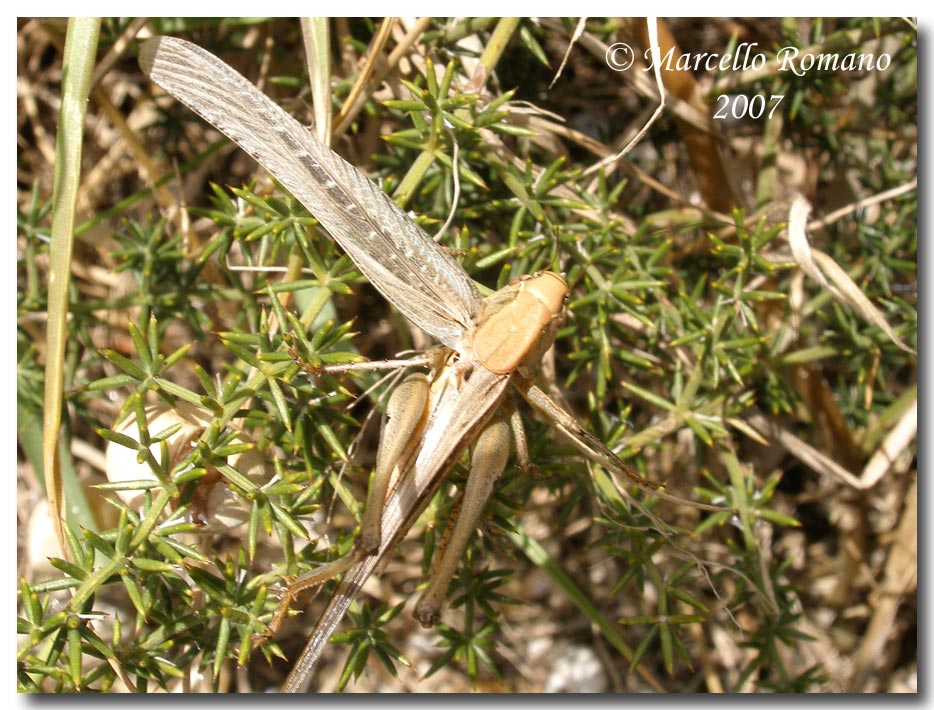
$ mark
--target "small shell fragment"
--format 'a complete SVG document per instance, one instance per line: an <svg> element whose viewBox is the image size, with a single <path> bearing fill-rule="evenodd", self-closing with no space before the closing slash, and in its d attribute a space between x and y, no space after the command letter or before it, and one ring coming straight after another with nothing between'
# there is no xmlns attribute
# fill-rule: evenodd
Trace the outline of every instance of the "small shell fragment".
<svg viewBox="0 0 934 710"><path fill-rule="evenodd" d="M190 448L196 443L212 420L211 412L181 400L173 408L162 402L146 406L147 429L152 437L178 425L178 430L166 439L172 466L190 453ZM248 520L250 504L228 486L218 471L210 471L199 483L201 490L197 491L193 507L199 521L228 530L238 527ZM105 471L110 483L154 482L158 480L147 463L138 460L136 450L109 441L106 452ZM262 453L253 448L242 453L229 456L228 464L258 485L262 485L270 479L270 473ZM121 489L114 491L131 510L139 510L143 504L146 487ZM132 414L115 427L116 431L139 442L140 434L136 419ZM161 455L159 443L150 445L151 454L158 459ZM248 443L249 439L239 434L231 443L236 444Z"/></svg>

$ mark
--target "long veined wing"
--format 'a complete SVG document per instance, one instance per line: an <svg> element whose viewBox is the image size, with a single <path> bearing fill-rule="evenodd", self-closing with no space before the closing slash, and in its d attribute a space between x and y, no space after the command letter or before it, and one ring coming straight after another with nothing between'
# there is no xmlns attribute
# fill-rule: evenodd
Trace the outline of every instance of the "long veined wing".
<svg viewBox="0 0 934 710"><path fill-rule="evenodd" d="M449 256L386 195L375 184L326 146L236 71L202 48L175 37L155 37L144 42L138 60L144 72L156 83L238 144L305 205L350 257L369 281L411 322L452 349L461 351L473 328L473 317L481 298L476 286L456 261Z"/></svg>

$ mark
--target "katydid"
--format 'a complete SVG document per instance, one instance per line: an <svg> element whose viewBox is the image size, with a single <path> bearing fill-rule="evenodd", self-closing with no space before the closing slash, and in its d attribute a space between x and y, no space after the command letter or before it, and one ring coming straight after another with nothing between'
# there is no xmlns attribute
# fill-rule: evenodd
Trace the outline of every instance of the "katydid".
<svg viewBox="0 0 934 710"><path fill-rule="evenodd" d="M520 279L484 300L466 272L369 179L333 152L238 73L205 50L178 38L156 37L144 43L139 60L144 71L155 82L225 134L262 165L316 217L378 291L411 322L444 344L430 375L410 375L391 398L384 420L380 449L357 544L347 556L297 578L287 589L271 626L276 627L294 594L343 573L341 582L282 689L287 692L302 692L324 647L367 577L393 549L428 503L445 476L471 445L474 453L461 513L432 581L415 609L422 624L434 623L457 562L506 463L509 432L499 413L511 385L576 447L611 472L666 499L704 509L723 510L671 496L641 478L601 442L585 431L577 420L532 383L532 377L563 317L568 288L563 277L550 271Z"/></svg>

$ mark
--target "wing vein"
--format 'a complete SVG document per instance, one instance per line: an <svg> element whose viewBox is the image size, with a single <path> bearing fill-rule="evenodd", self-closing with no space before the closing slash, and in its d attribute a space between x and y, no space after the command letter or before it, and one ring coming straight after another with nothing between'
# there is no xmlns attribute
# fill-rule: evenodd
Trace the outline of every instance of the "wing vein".
<svg viewBox="0 0 934 710"><path fill-rule="evenodd" d="M234 70L202 48L177 38L160 37L147 40L140 53L140 65L152 80L239 145L303 203L347 253L370 282L411 322L453 349L461 351L473 329L473 318L482 297L465 271L370 180L315 138L310 132Z"/></svg>

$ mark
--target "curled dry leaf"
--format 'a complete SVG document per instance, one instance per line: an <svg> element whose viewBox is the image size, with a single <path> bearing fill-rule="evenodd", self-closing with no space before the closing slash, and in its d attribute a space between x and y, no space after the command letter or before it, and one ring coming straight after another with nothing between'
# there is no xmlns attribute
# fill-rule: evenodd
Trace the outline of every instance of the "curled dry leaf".
<svg viewBox="0 0 934 710"><path fill-rule="evenodd" d="M818 250L812 249L807 238L807 217L810 211L810 206L802 195L797 195L791 204L787 236L794 259L805 273L827 289L835 299L853 308L865 321L880 328L898 347L907 352L914 352L895 332L883 315L844 270L828 255Z"/></svg>

